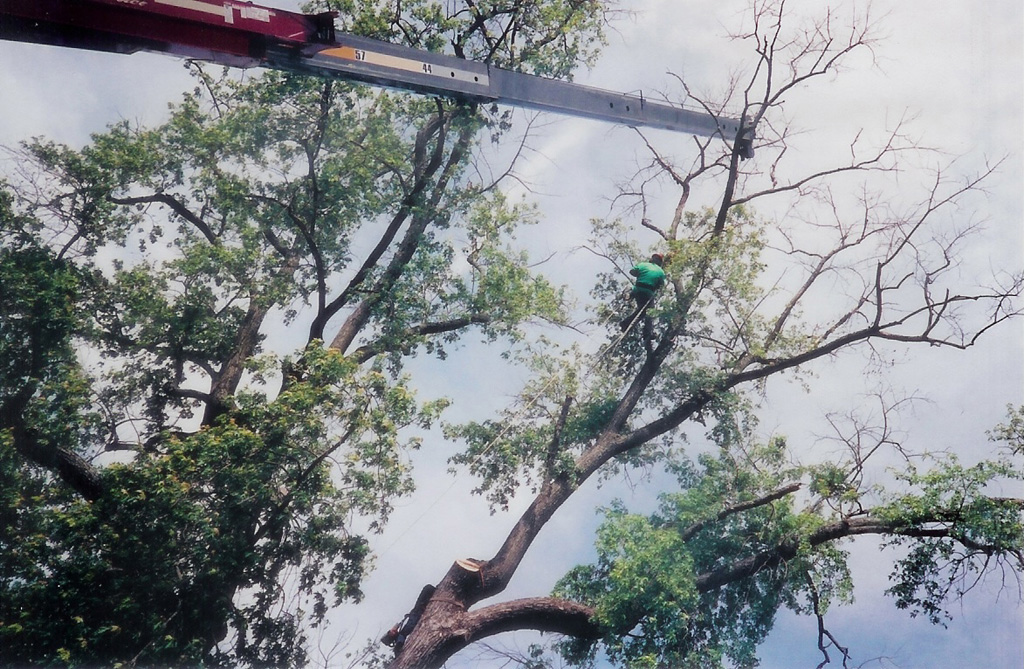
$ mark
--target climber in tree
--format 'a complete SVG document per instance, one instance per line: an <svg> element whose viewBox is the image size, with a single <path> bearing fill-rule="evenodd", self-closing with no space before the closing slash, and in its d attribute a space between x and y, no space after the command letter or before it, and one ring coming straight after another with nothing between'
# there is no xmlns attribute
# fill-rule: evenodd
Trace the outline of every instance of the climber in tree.
<svg viewBox="0 0 1024 669"><path fill-rule="evenodd" d="M413 609L389 630L380 640L383 644L393 648L396 655L400 652L406 640L415 628L435 591L435 586L428 584L422 588Z"/></svg>
<svg viewBox="0 0 1024 669"><path fill-rule="evenodd" d="M649 261L639 263L630 270L630 274L637 278L630 293L636 304L636 308L631 314L621 321L621 329L625 330L641 316L646 309L653 301L656 291L664 284L666 276L663 266L664 260L663 255L655 253L651 257Z"/></svg>

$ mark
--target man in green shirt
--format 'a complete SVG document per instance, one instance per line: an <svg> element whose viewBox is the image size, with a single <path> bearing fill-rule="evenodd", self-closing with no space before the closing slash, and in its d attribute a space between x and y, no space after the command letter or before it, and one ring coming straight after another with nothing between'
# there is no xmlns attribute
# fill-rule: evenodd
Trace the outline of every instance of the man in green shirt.
<svg viewBox="0 0 1024 669"><path fill-rule="evenodd" d="M663 269L664 260L662 255L656 253L651 256L650 261L639 263L630 270L630 274L637 277L630 293L636 303L636 309L626 318L621 323L621 329L626 330L638 318L653 301L656 291L664 284L666 275Z"/></svg>

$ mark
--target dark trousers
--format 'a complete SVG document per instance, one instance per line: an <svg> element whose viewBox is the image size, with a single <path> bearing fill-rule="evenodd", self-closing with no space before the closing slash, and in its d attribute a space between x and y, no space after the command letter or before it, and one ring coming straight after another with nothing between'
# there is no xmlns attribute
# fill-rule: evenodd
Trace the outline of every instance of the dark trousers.
<svg viewBox="0 0 1024 669"><path fill-rule="evenodd" d="M622 330L626 330L642 314L653 301L654 293L643 288L635 286L631 292L631 294L637 306L631 314L621 321L620 326ZM644 317L645 321L645 335L646 337L650 327L649 319Z"/></svg>

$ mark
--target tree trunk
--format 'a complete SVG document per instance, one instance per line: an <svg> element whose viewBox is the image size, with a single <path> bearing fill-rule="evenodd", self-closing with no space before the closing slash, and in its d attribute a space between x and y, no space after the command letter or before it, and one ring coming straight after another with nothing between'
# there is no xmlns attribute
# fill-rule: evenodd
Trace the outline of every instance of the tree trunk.
<svg viewBox="0 0 1024 669"><path fill-rule="evenodd" d="M467 604L469 593L478 588L483 573L478 565L475 572L469 561L459 561L453 565L437 587L426 606L418 623L403 646L398 651L388 669L436 669L442 666L447 659L470 643L472 635L468 623Z"/></svg>
<svg viewBox="0 0 1024 669"><path fill-rule="evenodd" d="M405 644L399 650L388 669L438 669L453 655L472 643L499 633L524 629L561 634L584 639L597 638L600 630L593 621L594 610L579 603L552 597L536 597L503 602L471 611L467 610L466 602L479 598L479 593L485 589L487 563L470 559L457 561L434 591L419 620Z"/></svg>

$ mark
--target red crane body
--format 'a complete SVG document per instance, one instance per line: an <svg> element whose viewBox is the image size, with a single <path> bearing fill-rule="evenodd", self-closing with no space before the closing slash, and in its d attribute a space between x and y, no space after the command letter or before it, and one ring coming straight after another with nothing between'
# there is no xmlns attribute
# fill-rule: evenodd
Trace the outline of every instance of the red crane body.
<svg viewBox="0 0 1024 669"><path fill-rule="evenodd" d="M307 15L237 2L218 2L211 0L0 0L0 37L5 39L124 53L131 53L141 50L162 52L240 67L263 65L268 45L300 47L315 42L328 43L333 37L333 25L330 15Z"/></svg>

